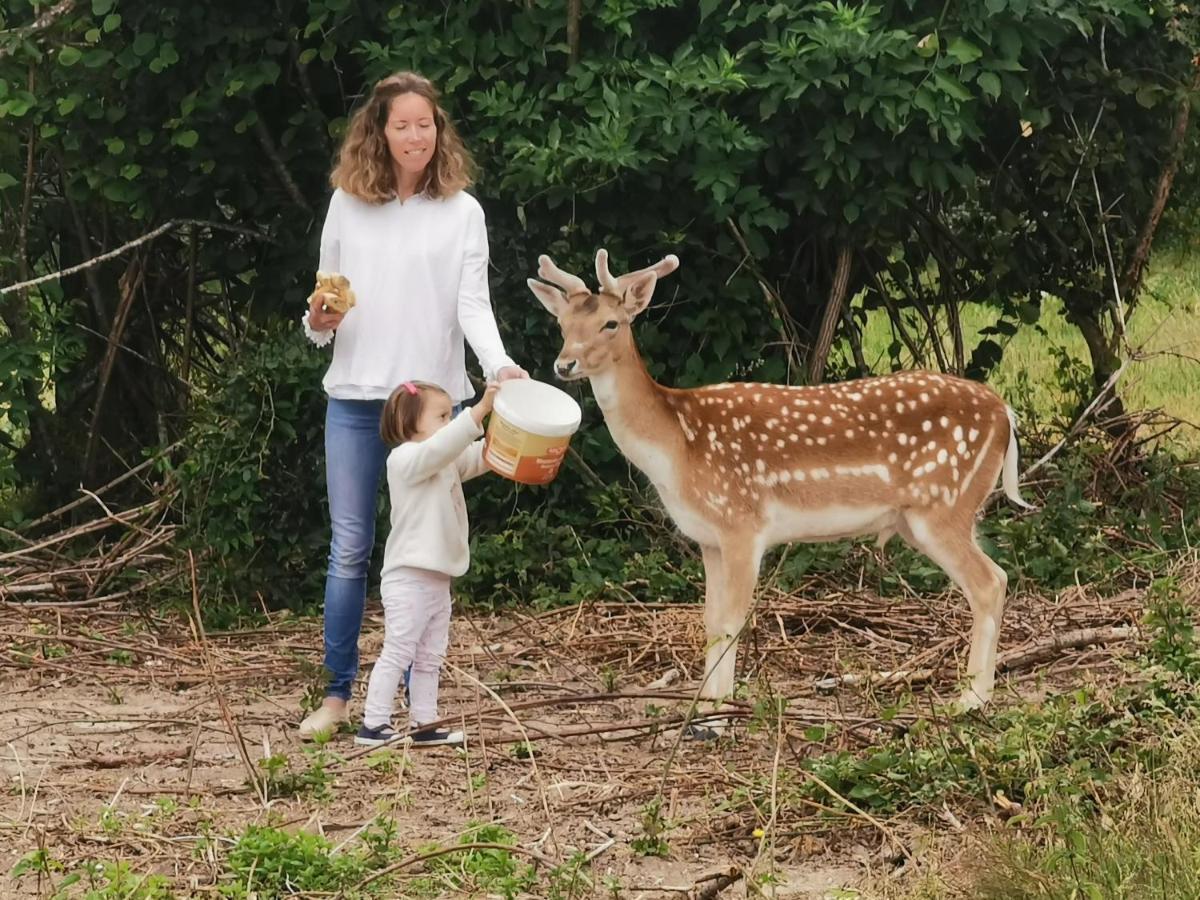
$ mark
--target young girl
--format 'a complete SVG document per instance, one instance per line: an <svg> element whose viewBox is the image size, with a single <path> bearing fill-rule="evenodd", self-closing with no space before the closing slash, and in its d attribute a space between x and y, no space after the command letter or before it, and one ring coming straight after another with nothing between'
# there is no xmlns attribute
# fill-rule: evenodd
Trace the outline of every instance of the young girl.
<svg viewBox="0 0 1200 900"><path fill-rule="evenodd" d="M408 736L415 746L462 745L463 732L424 727L438 719L437 699L440 668L448 645L451 578L465 574L469 562L467 514L461 484L485 472L482 420L491 411L498 384L489 383L479 403L452 417L453 400L441 387L429 383L406 381L393 391L384 406L380 427L382 440L391 450L386 461L391 527L384 554L381 589L385 618L384 645L369 680L362 726L355 744L375 747L405 736L391 726L395 697L405 671L411 664Z"/></svg>

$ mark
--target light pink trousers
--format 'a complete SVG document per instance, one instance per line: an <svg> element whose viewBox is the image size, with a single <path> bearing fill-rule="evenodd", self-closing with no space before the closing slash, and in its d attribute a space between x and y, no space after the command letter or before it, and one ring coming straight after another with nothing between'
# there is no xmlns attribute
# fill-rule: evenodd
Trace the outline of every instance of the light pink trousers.
<svg viewBox="0 0 1200 900"><path fill-rule="evenodd" d="M395 700L404 673L411 663L409 725L415 727L438 719L437 701L440 670L447 650L451 607L450 577L441 573L408 567L390 574L382 593L385 622L384 643L369 679L363 721L367 728L376 728L391 722Z"/></svg>

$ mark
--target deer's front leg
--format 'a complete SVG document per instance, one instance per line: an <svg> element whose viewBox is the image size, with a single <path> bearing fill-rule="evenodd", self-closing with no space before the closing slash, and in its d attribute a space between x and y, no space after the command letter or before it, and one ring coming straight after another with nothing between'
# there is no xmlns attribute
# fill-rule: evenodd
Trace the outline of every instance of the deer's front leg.
<svg viewBox="0 0 1200 900"><path fill-rule="evenodd" d="M704 548L703 555L706 577L705 619L707 648L704 681L700 694L701 698L711 702L707 705L714 710L718 703L732 695L734 688L738 639L747 618L757 578L761 554L747 541L720 548Z"/></svg>

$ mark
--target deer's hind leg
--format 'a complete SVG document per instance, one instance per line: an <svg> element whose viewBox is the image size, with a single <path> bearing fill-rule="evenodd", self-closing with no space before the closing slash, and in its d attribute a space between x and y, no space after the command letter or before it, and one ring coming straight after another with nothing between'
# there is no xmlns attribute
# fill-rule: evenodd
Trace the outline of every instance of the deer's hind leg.
<svg viewBox="0 0 1200 900"><path fill-rule="evenodd" d="M957 701L961 710L978 708L990 700L994 687L999 631L1005 603L1008 578L1006 573L982 551L975 538L974 512L943 508L907 509L900 531L905 540L936 563L965 594L974 617L966 673L970 682Z"/></svg>

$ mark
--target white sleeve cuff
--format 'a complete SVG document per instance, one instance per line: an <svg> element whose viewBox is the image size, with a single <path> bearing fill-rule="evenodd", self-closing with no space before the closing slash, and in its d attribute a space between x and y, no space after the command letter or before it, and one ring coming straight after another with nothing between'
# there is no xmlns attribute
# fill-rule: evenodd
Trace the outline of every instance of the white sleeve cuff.
<svg viewBox="0 0 1200 900"><path fill-rule="evenodd" d="M503 356L495 365L494 368L489 369L485 367L483 369L484 380L489 382L495 381L500 370L509 367L519 367L517 363L507 356Z"/></svg>
<svg viewBox="0 0 1200 900"><path fill-rule="evenodd" d="M334 337L334 332L332 329L320 331L314 329L310 326L308 310L303 315L301 320L307 339L318 347L324 347L331 343Z"/></svg>

